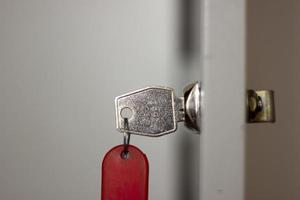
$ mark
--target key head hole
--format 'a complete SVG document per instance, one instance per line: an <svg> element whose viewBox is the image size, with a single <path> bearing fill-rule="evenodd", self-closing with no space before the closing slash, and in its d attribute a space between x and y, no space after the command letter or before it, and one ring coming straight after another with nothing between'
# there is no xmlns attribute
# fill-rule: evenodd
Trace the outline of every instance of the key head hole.
<svg viewBox="0 0 300 200"><path fill-rule="evenodd" d="M126 119L130 119L132 117L133 113L132 109L128 107L124 107L123 109L122 107L120 114L123 119L128 118Z"/></svg>

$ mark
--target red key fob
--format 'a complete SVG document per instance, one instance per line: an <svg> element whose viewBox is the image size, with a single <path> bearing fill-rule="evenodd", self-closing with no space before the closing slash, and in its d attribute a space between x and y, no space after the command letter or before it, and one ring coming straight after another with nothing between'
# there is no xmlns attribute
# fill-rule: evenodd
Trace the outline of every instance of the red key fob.
<svg viewBox="0 0 300 200"><path fill-rule="evenodd" d="M148 185L149 167L147 158L145 154L135 146L129 145L128 148L129 155L125 158L121 155L124 150L124 146L122 144L111 149L105 156L102 163L102 176L101 199L104 200L148 200Z"/></svg>

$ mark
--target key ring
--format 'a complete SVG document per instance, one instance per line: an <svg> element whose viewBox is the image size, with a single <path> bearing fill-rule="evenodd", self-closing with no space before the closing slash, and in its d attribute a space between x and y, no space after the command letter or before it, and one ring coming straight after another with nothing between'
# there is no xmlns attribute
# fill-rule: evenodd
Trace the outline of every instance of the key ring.
<svg viewBox="0 0 300 200"><path fill-rule="evenodd" d="M124 118L124 125L123 138L123 142L124 150L123 150L121 155L123 159L127 159L129 155L128 147L130 142L130 135L128 123L128 118Z"/></svg>

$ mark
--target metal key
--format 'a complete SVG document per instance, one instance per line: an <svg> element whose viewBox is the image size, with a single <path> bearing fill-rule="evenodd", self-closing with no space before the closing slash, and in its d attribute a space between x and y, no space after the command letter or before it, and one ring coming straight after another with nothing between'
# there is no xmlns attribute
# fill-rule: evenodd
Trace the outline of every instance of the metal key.
<svg viewBox="0 0 300 200"><path fill-rule="evenodd" d="M200 83L196 83L186 87L184 97L176 97L173 89L171 88L158 86L148 87L116 97L115 101L116 111L116 119L117 129L121 132L127 131L133 134L156 137L157 136L161 136L176 131L177 127L177 122L185 121L187 126L194 129L199 130L200 128ZM124 123L124 119L128 123L125 131Z"/></svg>

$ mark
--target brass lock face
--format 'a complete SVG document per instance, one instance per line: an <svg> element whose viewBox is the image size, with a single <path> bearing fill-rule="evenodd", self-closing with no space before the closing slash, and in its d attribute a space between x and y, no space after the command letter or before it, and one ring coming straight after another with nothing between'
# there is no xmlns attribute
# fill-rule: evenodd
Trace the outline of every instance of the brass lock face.
<svg viewBox="0 0 300 200"><path fill-rule="evenodd" d="M270 122L275 122L275 115L274 96L274 92L271 90L248 90L247 106L247 110L248 116L247 120L249 123Z"/></svg>

